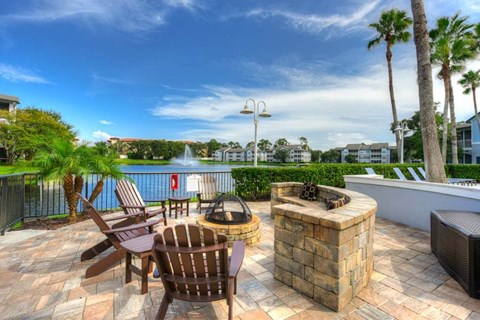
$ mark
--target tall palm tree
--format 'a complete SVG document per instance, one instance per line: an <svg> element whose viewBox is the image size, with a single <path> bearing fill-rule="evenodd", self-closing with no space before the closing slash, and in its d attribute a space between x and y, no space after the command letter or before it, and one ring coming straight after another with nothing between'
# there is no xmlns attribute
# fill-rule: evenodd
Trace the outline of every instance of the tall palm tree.
<svg viewBox="0 0 480 320"><path fill-rule="evenodd" d="M452 74L462 71L467 60L472 59L475 55L475 43L472 31L473 25L466 22L469 17L459 17L458 13L450 18L446 17L439 18L436 23L436 28L429 31L431 52L431 62L441 67L439 74L444 83L445 97L448 97L448 105L450 113L452 153L452 163L458 164L458 153L455 110L453 88L451 80ZM445 162L446 160L446 131L448 127L448 109L446 104L444 110L444 132L442 144L442 155Z"/></svg>
<svg viewBox="0 0 480 320"><path fill-rule="evenodd" d="M378 33L376 38L372 40L368 43L368 48L369 50L383 42L386 42L386 57L388 69L388 74L389 88L394 128L397 128L398 124L398 120L393 83L392 58L393 55L391 50L393 45L397 43L404 43L408 42L411 36L410 32L408 30L412 23L412 19L408 17L406 12L396 9L392 9L382 13L379 22L370 24L369 27L375 29ZM400 153L399 147L400 145L400 132L395 130L397 150L398 154Z"/></svg>
<svg viewBox="0 0 480 320"><path fill-rule="evenodd" d="M76 212L77 210L78 197L77 193L82 191L84 183L84 176L90 172L89 161L91 158L91 151L86 144L75 146L71 141L65 140L54 140L50 150L42 150L38 152L30 164L34 167L39 168L41 176L47 180L62 180L62 184L70 215L70 220L76 220L77 216Z"/></svg>
<svg viewBox="0 0 480 320"><path fill-rule="evenodd" d="M463 94L468 94L472 93L473 99L474 110L475 118L477 121L477 123L480 130L480 118L478 117L478 113L476 97L476 90L480 85L480 70L475 71L471 70L470 69L467 73L463 74L461 79L457 82L464 88Z"/></svg>
<svg viewBox="0 0 480 320"><path fill-rule="evenodd" d="M414 38L417 56L417 66L418 70L417 74L419 91L420 113L424 158L428 181L442 183L446 182L446 176L438 141L435 119L435 114L433 94L432 68L430 61L430 50L428 41L427 24L423 0L411 0L411 4L414 24L413 26L414 32Z"/></svg>

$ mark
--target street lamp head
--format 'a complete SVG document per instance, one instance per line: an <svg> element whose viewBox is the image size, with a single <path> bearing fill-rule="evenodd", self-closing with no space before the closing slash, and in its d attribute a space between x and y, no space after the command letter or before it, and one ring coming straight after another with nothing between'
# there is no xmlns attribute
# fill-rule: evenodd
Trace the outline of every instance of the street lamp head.
<svg viewBox="0 0 480 320"><path fill-rule="evenodd" d="M272 116L271 115L267 110L265 107L262 112L259 114L259 118L260 117L268 118Z"/></svg>
<svg viewBox="0 0 480 320"><path fill-rule="evenodd" d="M401 132L402 130L401 126L400 125L399 123L398 126L393 130L396 132Z"/></svg>
<svg viewBox="0 0 480 320"><path fill-rule="evenodd" d="M248 105L245 105L243 110L240 111L241 114L251 114L255 111L253 111L250 109L249 109Z"/></svg>

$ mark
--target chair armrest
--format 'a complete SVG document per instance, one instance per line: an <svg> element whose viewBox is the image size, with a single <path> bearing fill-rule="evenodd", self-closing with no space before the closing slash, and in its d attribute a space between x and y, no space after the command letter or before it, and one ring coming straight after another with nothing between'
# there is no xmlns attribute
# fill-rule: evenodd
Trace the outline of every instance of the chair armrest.
<svg viewBox="0 0 480 320"><path fill-rule="evenodd" d="M167 201L167 199L161 199L157 200L142 200L145 202L161 202L161 205L164 206L165 206L165 205Z"/></svg>
<svg viewBox="0 0 480 320"><path fill-rule="evenodd" d="M229 278L235 278L240 270L240 269L242 265L245 253L245 242L243 241L235 241L233 244L232 253L230 261L229 272Z"/></svg>
<svg viewBox="0 0 480 320"><path fill-rule="evenodd" d="M120 205L121 208L124 208L129 209L131 208L136 209L134 208L140 209L144 209L144 211L147 207L146 206L132 205Z"/></svg>
<svg viewBox="0 0 480 320"><path fill-rule="evenodd" d="M107 218L103 220L106 221L113 221L123 219L135 217L142 216L144 216L144 213L142 212L137 212L139 213L126 214L115 217Z"/></svg>
<svg viewBox="0 0 480 320"><path fill-rule="evenodd" d="M107 230L103 231L104 234L108 234L124 232L139 229L146 228L162 222L163 219L159 219L159 220L145 222L143 223L135 224L125 227Z"/></svg>

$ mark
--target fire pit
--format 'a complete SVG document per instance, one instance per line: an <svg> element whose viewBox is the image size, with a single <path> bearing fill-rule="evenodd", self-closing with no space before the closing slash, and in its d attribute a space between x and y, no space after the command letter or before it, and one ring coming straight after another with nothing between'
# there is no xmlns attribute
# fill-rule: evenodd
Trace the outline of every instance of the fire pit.
<svg viewBox="0 0 480 320"><path fill-rule="evenodd" d="M216 201L210 204L206 211L205 220L211 222L219 224L243 224L247 223L251 221L252 215L250 210L244 201L240 198L234 195L226 194L220 196Z"/></svg>
<svg viewBox="0 0 480 320"><path fill-rule="evenodd" d="M260 220L258 216L253 215L245 202L240 198L234 195L224 194L218 198L215 202L211 203L207 209L205 215L200 215L197 219L197 224L213 229L218 233L226 234L230 247L234 241L239 240L244 240L247 244L251 244L257 242L260 236L260 229L259 231Z"/></svg>

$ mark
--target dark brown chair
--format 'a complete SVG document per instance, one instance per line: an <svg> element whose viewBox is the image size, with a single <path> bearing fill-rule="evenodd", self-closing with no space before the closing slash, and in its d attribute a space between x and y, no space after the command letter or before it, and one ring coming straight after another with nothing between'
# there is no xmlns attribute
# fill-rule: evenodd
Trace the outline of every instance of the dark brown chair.
<svg viewBox="0 0 480 320"><path fill-rule="evenodd" d="M160 273L165 290L164 296L157 314L156 319L164 319L169 305L175 299L196 302L208 302L226 299L229 306L228 320L233 318L233 296L236 290L236 278L243 262L245 250L245 244L242 240L233 242L232 257L228 259L228 244L226 236L221 234L217 235L217 241L214 240L214 230L204 227L200 230L197 225L177 225L174 232L173 228L169 227L164 230L163 235L159 234L155 236L155 241L152 249L155 262Z"/></svg>
<svg viewBox="0 0 480 320"><path fill-rule="evenodd" d="M210 204L215 202L219 195L225 194L217 191L216 181L215 177L206 175L208 176L202 176L199 181L199 190L197 194L198 201L197 205L200 215L202 208L202 204Z"/></svg>
<svg viewBox="0 0 480 320"><path fill-rule="evenodd" d="M125 227L116 228L112 228L106 223L109 221L115 221L121 219L125 219L124 215L107 219L103 219L87 199L79 194L79 196L83 203L85 213L86 211L95 223L96 223L100 230L107 238L89 249L83 252L81 256L81 261L89 260L97 256L111 247L114 247L114 251L86 269L86 279L100 274L116 264L118 262L124 257L126 256L126 250L120 244L128 240L157 232L153 228L153 226L161 222L161 220L153 220L137 224L133 224ZM131 214L127 215L127 218L136 218L134 217L144 214L141 212Z"/></svg>
<svg viewBox="0 0 480 320"><path fill-rule="evenodd" d="M119 227L126 226L133 223L140 223L139 218L143 217L143 221L160 214L164 215L162 220L165 226L167 225L166 214L166 199L154 200L143 200L135 184L128 180L124 179L117 181L115 191L116 196L120 203L120 206L124 211L127 216L138 213L140 213L144 216L135 216L134 220L131 218L114 225L114 227ZM154 210L149 209L146 205L145 202L161 202L161 208Z"/></svg>

